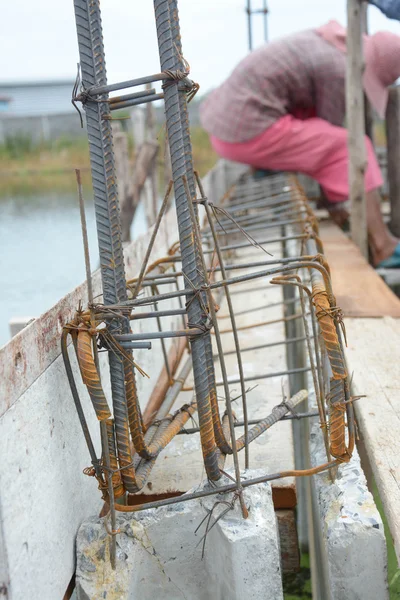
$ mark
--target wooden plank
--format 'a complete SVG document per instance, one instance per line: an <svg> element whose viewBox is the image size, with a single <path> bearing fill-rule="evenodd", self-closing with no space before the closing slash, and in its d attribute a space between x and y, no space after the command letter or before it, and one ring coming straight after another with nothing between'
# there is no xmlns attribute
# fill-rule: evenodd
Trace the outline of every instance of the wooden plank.
<svg viewBox="0 0 400 600"><path fill-rule="evenodd" d="M364 98L362 81L363 65L363 42L362 37L363 29L362 4L361 0L347 0L347 59L346 82L346 112L348 132L349 162L349 181L351 209L351 237L360 249L363 256L368 257L368 249L365 194L364 177L366 166L365 129Z"/></svg>
<svg viewBox="0 0 400 600"><path fill-rule="evenodd" d="M348 319L346 323L349 341L346 353L350 373L354 372L353 379L353 394L366 394L367 398L359 400L355 405L360 433L366 449L392 535L398 560L400 559L400 438L399 434L400 428L400 320L387 317L382 319Z"/></svg>
<svg viewBox="0 0 400 600"><path fill-rule="evenodd" d="M346 317L380 317L385 316L400 317L400 301L363 257L360 251L355 245L337 226L330 222L322 222L320 226L320 234L323 244L325 254L331 269L333 289L338 304L342 309Z"/></svg>

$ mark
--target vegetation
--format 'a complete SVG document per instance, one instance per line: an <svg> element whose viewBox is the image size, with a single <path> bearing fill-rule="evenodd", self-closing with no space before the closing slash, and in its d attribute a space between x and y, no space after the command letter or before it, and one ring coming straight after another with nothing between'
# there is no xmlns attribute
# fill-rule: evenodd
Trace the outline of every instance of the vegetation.
<svg viewBox="0 0 400 600"><path fill-rule="evenodd" d="M300 564L300 569L298 573L283 575L283 582L284 600L308 600L312 599L311 577L309 561L309 554L302 554Z"/></svg>
<svg viewBox="0 0 400 600"><path fill-rule="evenodd" d="M389 528L387 520L384 512L382 503L375 480L373 478L372 485L372 491L376 505L381 516L383 522L386 540L388 564L388 574L389 594L390 600L400 600L400 571L394 546L392 537Z"/></svg>
<svg viewBox="0 0 400 600"><path fill-rule="evenodd" d="M0 176L1 186L0 195L24 193L31 191L54 190L66 191L75 189L75 178L73 170L79 167L82 171L85 185L90 185L90 167L89 152L86 137L74 138L63 136L52 142L45 142L35 145L29 137L20 134L20 136L6 139L5 143L0 146ZM202 176L215 164L217 158L215 153L211 147L207 133L201 127L193 127L192 132L192 140L195 167ZM160 145L160 172L164 159L164 128L161 128L158 137ZM134 143L130 137L129 146L132 158L134 157Z"/></svg>

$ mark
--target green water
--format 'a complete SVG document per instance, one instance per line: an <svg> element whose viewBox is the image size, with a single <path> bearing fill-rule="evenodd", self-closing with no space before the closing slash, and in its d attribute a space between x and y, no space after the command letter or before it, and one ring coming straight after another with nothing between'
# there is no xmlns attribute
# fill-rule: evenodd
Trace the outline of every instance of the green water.
<svg viewBox="0 0 400 600"><path fill-rule="evenodd" d="M35 193L5 194L0 199L0 347L9 340L9 320L13 317L35 317L39 316L85 279L85 270L82 245L79 209L75 192L61 191L53 192L45 191ZM86 203L86 213L92 268L97 268L98 263L97 239L93 203L89 194ZM138 207L132 231L132 237L144 232L146 226L142 206Z"/></svg>

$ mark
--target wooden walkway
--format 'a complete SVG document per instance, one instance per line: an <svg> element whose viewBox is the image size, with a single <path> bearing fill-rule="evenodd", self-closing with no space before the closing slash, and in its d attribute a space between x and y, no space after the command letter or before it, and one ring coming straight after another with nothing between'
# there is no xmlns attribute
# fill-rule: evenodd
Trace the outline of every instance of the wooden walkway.
<svg viewBox="0 0 400 600"><path fill-rule="evenodd" d="M346 317L382 317L387 316L400 318L400 301L371 266L366 261L357 247L337 226L330 222L321 222L320 230L326 256L332 272L333 288L338 304L342 309Z"/></svg>

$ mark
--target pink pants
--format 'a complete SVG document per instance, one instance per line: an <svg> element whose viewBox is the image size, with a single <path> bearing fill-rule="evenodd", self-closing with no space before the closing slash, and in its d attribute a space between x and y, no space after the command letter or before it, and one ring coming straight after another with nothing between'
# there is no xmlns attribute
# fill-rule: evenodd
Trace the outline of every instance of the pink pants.
<svg viewBox="0 0 400 600"><path fill-rule="evenodd" d="M291 115L286 115L258 136L244 143L228 143L211 136L211 143L218 154L227 159L247 164L257 168L284 171L293 171L303 173L317 180L324 190L327 197L331 202L341 202L347 200L349 195L348 170L347 129L333 125L319 118L311 118L304 120L297 119ZM370 139L365 137L368 164L365 176L365 185L366 191L378 188L383 184L381 172Z"/></svg>

